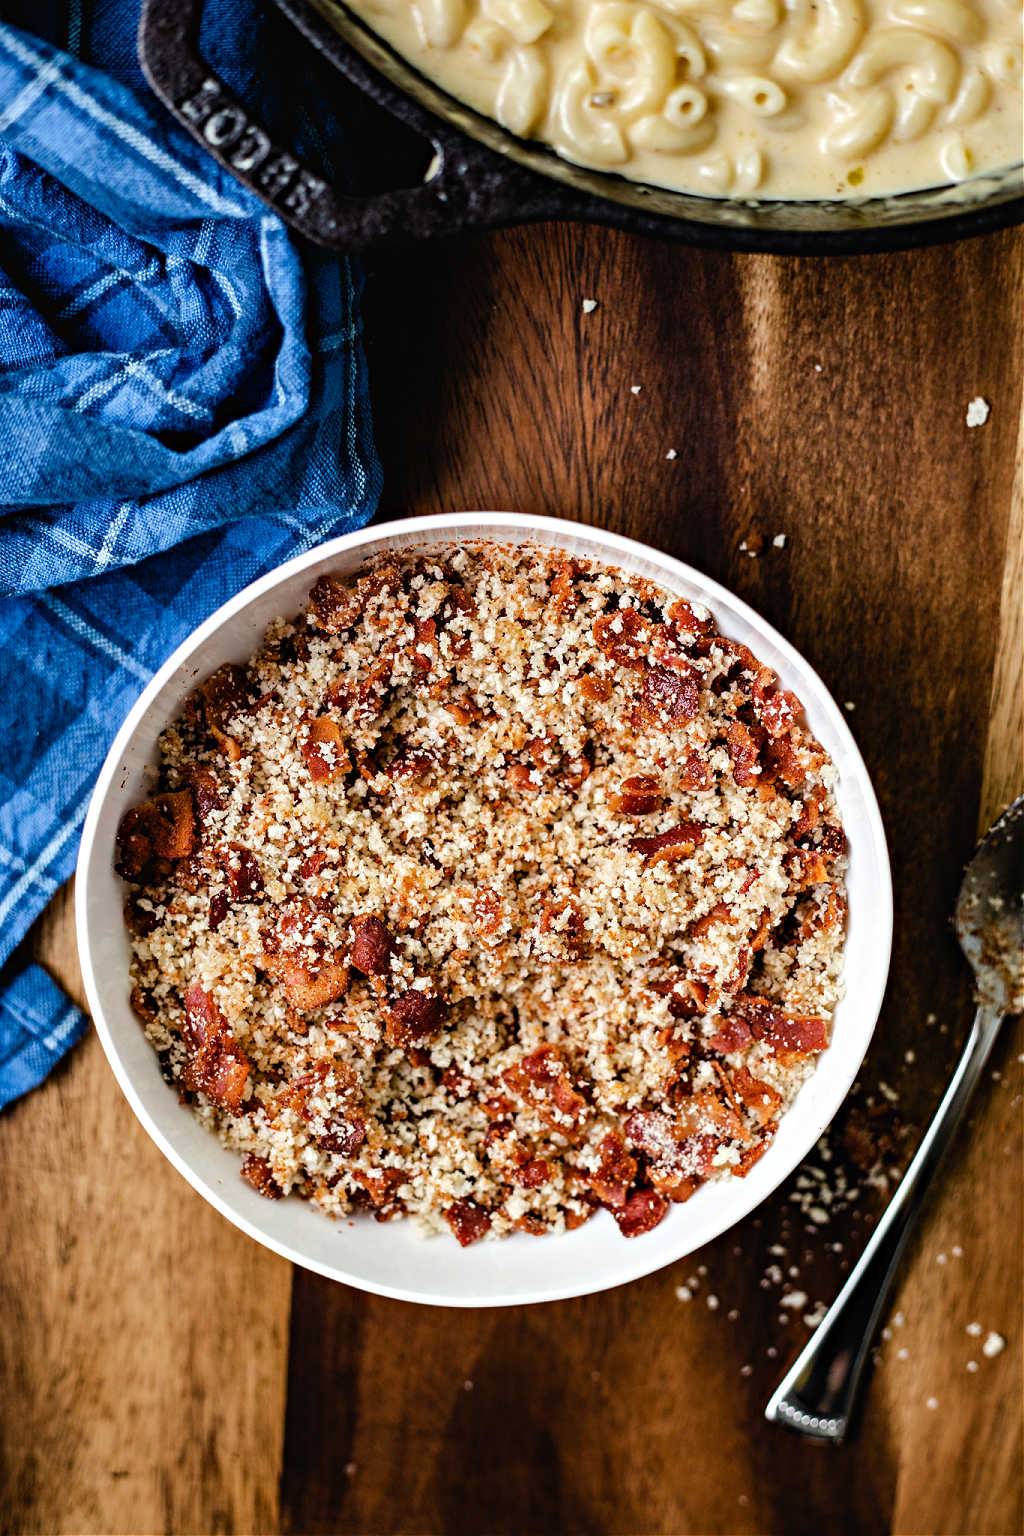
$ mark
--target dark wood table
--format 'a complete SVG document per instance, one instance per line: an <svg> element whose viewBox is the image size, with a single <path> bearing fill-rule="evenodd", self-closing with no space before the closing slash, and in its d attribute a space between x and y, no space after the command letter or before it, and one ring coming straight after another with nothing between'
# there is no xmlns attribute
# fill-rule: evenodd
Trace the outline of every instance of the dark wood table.
<svg viewBox="0 0 1024 1536"><path fill-rule="evenodd" d="M2 1525L23 1532L249 1531L451 1533L1015 1533L1021 1531L1021 1039L1007 1031L906 1267L855 1441L835 1452L804 1443L761 1421L769 1390L809 1333L791 1293L831 1298L887 1196L868 1182L819 1226L793 1180L755 1216L702 1252L624 1290L530 1309L448 1312L370 1298L290 1267L231 1228L180 1179L139 1129L91 1037L49 1081L0 1120L7 1231L0 1334L4 1427ZM834 1134L835 1157L856 1181L866 1135L888 1166L904 1166L936 1102L969 1023L971 990L947 918L977 828L1022 788L1020 439L1024 348L1024 234L1012 233L922 253L817 262L695 253L595 229L538 227L377 259L365 304L379 446L387 476L382 514L510 507L595 522L662 546L738 591L806 653L842 702L874 776L892 848L897 932L888 1000L853 1105ZM66 893L38 929L35 948L70 990L81 997ZM991 403L987 424L968 430L965 410L975 395ZM1007 1341L1001 1354L980 1348L991 1331Z"/></svg>

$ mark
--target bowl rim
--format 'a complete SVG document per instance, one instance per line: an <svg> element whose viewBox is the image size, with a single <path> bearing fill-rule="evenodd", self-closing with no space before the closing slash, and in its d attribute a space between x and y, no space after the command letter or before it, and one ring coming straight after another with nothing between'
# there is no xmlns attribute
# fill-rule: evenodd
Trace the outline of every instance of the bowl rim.
<svg viewBox="0 0 1024 1536"><path fill-rule="evenodd" d="M391 1299L455 1308L524 1305L594 1294L645 1277L722 1235L767 1200L804 1161L847 1097L873 1038L887 985L892 950L893 908L891 869L884 827L871 779L847 722L824 682L796 648L746 602L696 568L652 546L602 528L572 520L508 512L467 511L377 522L304 550L240 590L191 631L153 675L118 730L100 770L86 814L76 868L74 901L78 952L89 1011L107 1061L134 1114L152 1141L197 1193L250 1238L293 1263L325 1277ZM862 1051L838 1078L828 1097L827 1118L808 1118L809 1133L769 1187L695 1242L647 1260L643 1243L636 1244L637 1260L624 1274L588 1276L585 1284L559 1284L539 1288L535 1294L459 1295L444 1296L368 1279L337 1264L323 1263L276 1236L232 1206L177 1148L151 1115L120 1052L105 1013L92 956L89 910L90 874L105 853L96 839L102 812L115 787L127 748L158 694L222 626L252 603L312 565L387 540L416 547L419 535L429 535L428 548L443 542L438 536L481 525L508 532L508 539L487 532L467 541L530 545L533 531L548 534L545 548L574 537L599 541L610 563L616 554L628 561L651 561L706 593L710 607L722 601L775 647L783 662L812 679L848 758L861 796L879 881L873 914L878 935L878 959L866 988L858 977L865 1020Z"/></svg>

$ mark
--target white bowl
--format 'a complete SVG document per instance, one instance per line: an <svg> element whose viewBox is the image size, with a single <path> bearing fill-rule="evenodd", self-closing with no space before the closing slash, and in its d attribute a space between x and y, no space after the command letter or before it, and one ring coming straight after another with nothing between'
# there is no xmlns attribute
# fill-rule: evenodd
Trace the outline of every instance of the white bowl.
<svg viewBox="0 0 1024 1536"><path fill-rule="evenodd" d="M330 1277L378 1294L437 1305L511 1305L587 1294L637 1278L681 1257L721 1234L765 1199L806 1155L833 1117L853 1082L873 1032L888 972L892 923L891 881L883 827L868 774L841 712L816 674L789 644L741 601L688 566L639 543L582 524L504 513L463 513L380 525L341 537L292 560L241 592L202 624L155 675L126 720L103 766L87 815L77 870L76 913L81 963L90 1007L105 1053L135 1113L153 1140L195 1189L241 1230L288 1259ZM478 538L552 546L650 578L673 593L709 604L724 635L746 643L802 699L809 724L838 769L837 797L850 847L848 933L845 957L846 995L835 1012L833 1041L781 1124L773 1145L745 1178L709 1183L647 1235L626 1241L606 1211L569 1234L539 1238L523 1234L462 1249L446 1238L422 1239L407 1220L381 1225L366 1216L336 1224L301 1199L267 1202L239 1177L240 1159L203 1128L162 1079L156 1056L128 1004L129 939L122 922L123 886L113 870L114 837L123 813L151 791L158 737L200 679L226 661L245 662L258 648L269 620L301 611L313 581L323 572L351 573L369 555L391 548L429 548Z"/></svg>

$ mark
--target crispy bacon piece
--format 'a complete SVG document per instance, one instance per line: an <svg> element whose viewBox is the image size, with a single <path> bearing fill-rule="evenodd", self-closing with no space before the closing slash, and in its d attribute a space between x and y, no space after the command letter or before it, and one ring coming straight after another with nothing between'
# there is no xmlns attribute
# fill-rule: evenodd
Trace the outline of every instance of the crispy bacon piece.
<svg viewBox="0 0 1024 1536"><path fill-rule="evenodd" d="M195 842L194 820L191 791L185 789L161 794L128 811L122 819L116 836L117 854L115 869L124 879L148 883L167 876L171 862L184 858L192 852Z"/></svg>
<svg viewBox="0 0 1024 1536"><path fill-rule="evenodd" d="M842 926L846 912L846 901L835 886L830 886L824 903L819 902L808 916L803 919L800 928L800 939L806 939L821 931L829 931Z"/></svg>
<svg viewBox="0 0 1024 1536"><path fill-rule="evenodd" d="M609 795L609 804L612 810L623 814L634 815L643 815L650 814L660 809L664 798L661 782L658 778L650 775L639 774L628 776L623 782L619 791Z"/></svg>
<svg viewBox="0 0 1024 1536"><path fill-rule="evenodd" d="M138 937L148 937L158 926L158 918L155 912L150 908L141 907L137 898L133 896L126 901L123 910L124 922L130 933Z"/></svg>
<svg viewBox="0 0 1024 1536"><path fill-rule="evenodd" d="M522 1188L533 1189L539 1188L549 1181L551 1173L550 1163L542 1158L531 1158L525 1148L519 1148L513 1159L514 1168L513 1182Z"/></svg>
<svg viewBox="0 0 1024 1536"><path fill-rule="evenodd" d="M613 690L613 682L610 678L593 674L584 674L579 677L576 684L577 692L585 699L591 702L601 703L606 702L611 698Z"/></svg>
<svg viewBox="0 0 1024 1536"><path fill-rule="evenodd" d="M747 1021L755 1037L763 1041L773 1053L792 1052L803 1054L814 1054L825 1050L828 1045L828 1023L824 1018L788 1014L767 998L747 993L736 998L734 1013Z"/></svg>
<svg viewBox="0 0 1024 1536"><path fill-rule="evenodd" d="M361 611L361 605L354 589L334 576L322 576L315 584L310 592L309 599L311 617L319 628L331 634L341 633L354 625Z"/></svg>
<svg viewBox="0 0 1024 1536"><path fill-rule="evenodd" d="M393 1000L388 1006L385 1038L388 1044L394 1048L405 1049L437 1034L443 1026L447 1012L446 1004L439 994L410 988Z"/></svg>
<svg viewBox="0 0 1024 1536"><path fill-rule="evenodd" d="M558 562L556 571L550 582L550 588L555 607L559 617L566 617L574 613L578 605L578 598L574 584L579 572L578 564L571 559L565 559Z"/></svg>
<svg viewBox="0 0 1024 1536"><path fill-rule="evenodd" d="M568 1065L558 1048L552 1045L545 1045L524 1056L522 1060L505 1069L501 1076L504 1084L514 1095L539 1114L552 1128L564 1132L578 1129L587 1115L587 1102L574 1086Z"/></svg>
<svg viewBox="0 0 1024 1536"><path fill-rule="evenodd" d="M782 1096L770 1085L755 1077L742 1065L730 1073L730 1086L735 1097L765 1125L773 1120L778 1109L782 1103Z"/></svg>
<svg viewBox="0 0 1024 1536"><path fill-rule="evenodd" d="M158 1016L155 1000L151 992L136 985L131 991L129 999L129 1005L133 1013L144 1023L154 1023Z"/></svg>
<svg viewBox="0 0 1024 1536"><path fill-rule="evenodd" d="M506 781L515 789L532 793L539 793L543 786L542 775L536 767L523 763L512 763L507 766L505 775Z"/></svg>
<svg viewBox="0 0 1024 1536"><path fill-rule="evenodd" d="M266 1198L275 1200L282 1197L283 1192L274 1177L271 1166L268 1160L254 1153L248 1153L244 1159L240 1170L241 1176L260 1194Z"/></svg>
<svg viewBox="0 0 1024 1536"><path fill-rule="evenodd" d="M442 760L437 753L430 750L404 746L391 760L386 769L387 776L394 781L401 782L414 781L425 786L431 785L442 765Z"/></svg>
<svg viewBox="0 0 1024 1536"><path fill-rule="evenodd" d="M750 729L739 720L732 720L727 731L727 746L733 765L733 775L736 783L741 787L755 787L762 782L763 773L760 757L759 744Z"/></svg>
<svg viewBox="0 0 1024 1536"><path fill-rule="evenodd" d="M583 784L590 775L593 768L593 746L588 742L582 753L575 757L563 757L558 772L558 780L563 787L574 793L578 794Z"/></svg>
<svg viewBox="0 0 1024 1536"><path fill-rule="evenodd" d="M720 901L712 907L709 912L691 924L687 932L687 937L692 938L705 936L717 922L733 922L732 908L726 903Z"/></svg>
<svg viewBox="0 0 1024 1536"><path fill-rule="evenodd" d="M699 673L689 664L681 659L670 666L657 665L648 667L644 673L639 702L632 713L631 719L635 726L663 730L676 729L697 715L699 707Z"/></svg>
<svg viewBox="0 0 1024 1536"><path fill-rule="evenodd" d="M207 729L229 761L238 761L242 754L239 743L227 733L227 728L238 715L251 708L253 701L253 690L245 669L229 662L216 670L198 689L202 699Z"/></svg>
<svg viewBox="0 0 1024 1536"><path fill-rule="evenodd" d="M652 1230L663 1220L669 1209L668 1201L654 1189L645 1187L633 1191L620 1209L612 1209L612 1214L624 1237L635 1238Z"/></svg>
<svg viewBox="0 0 1024 1536"><path fill-rule="evenodd" d="M462 691L459 696L448 701L444 705L446 712L461 726L468 726L483 719L484 711L468 691Z"/></svg>
<svg viewBox="0 0 1024 1536"><path fill-rule="evenodd" d="M594 640L599 649L619 666L639 670L645 669L651 636L651 624L634 609L628 607L595 619L592 631Z"/></svg>
<svg viewBox="0 0 1024 1536"><path fill-rule="evenodd" d="M326 862L326 855L324 851L318 849L310 853L300 866L299 873L302 878L311 878L316 876L324 866Z"/></svg>
<svg viewBox="0 0 1024 1536"><path fill-rule="evenodd" d="M771 738L781 737L788 734L802 710L801 702L795 695L779 688L776 674L769 668L762 666L756 672L751 691L751 701L755 717Z"/></svg>
<svg viewBox="0 0 1024 1536"><path fill-rule="evenodd" d="M843 829L839 826L830 825L824 832L821 840L820 847L822 853L829 857L838 857L845 852L847 845L847 840Z"/></svg>
<svg viewBox="0 0 1024 1536"><path fill-rule="evenodd" d="M753 1035L749 1026L744 1019L729 1016L721 1019L717 1031L708 1039L707 1044L710 1049L721 1054L729 1054L744 1049L752 1043Z"/></svg>
<svg viewBox="0 0 1024 1536"><path fill-rule="evenodd" d="M795 750L792 737L786 734L775 738L769 738L762 750L763 776L764 781L779 780L791 788L798 788L805 782L807 771L800 757Z"/></svg>
<svg viewBox="0 0 1024 1536"><path fill-rule="evenodd" d="M467 1247L484 1237L491 1227L491 1218L488 1212L471 1199L463 1198L453 1203L444 1213L445 1218L461 1247Z"/></svg>
<svg viewBox="0 0 1024 1536"><path fill-rule="evenodd" d="M313 783L327 783L350 771L352 765L351 758L345 748L341 730L337 722L327 717L317 717L300 729L300 749Z"/></svg>
<svg viewBox="0 0 1024 1536"><path fill-rule="evenodd" d="M188 781L191 791L196 820L201 832L205 830L206 824L213 813L224 808L224 803L220 791L220 783L214 774L209 770L194 766L188 773Z"/></svg>
<svg viewBox="0 0 1024 1536"><path fill-rule="evenodd" d="M733 1176L743 1178L750 1170L763 1156L771 1144L777 1131L777 1125L770 1124L765 1126L761 1139L752 1146L747 1148L742 1151L738 1160L732 1167Z"/></svg>
<svg viewBox="0 0 1024 1536"><path fill-rule="evenodd" d="M351 963L354 968L366 975L387 975L394 946L394 938L384 923L374 915L370 914L353 918L351 957Z"/></svg>
<svg viewBox="0 0 1024 1536"><path fill-rule="evenodd" d="M704 839L704 829L696 822L684 822L664 832L650 837L633 837L628 844L630 851L637 852L643 856L645 868L661 862L671 862L689 857Z"/></svg>
<svg viewBox="0 0 1024 1536"><path fill-rule="evenodd" d="M391 684L394 662L394 655L389 651L380 654L376 659L358 679L342 678L328 690L325 700L327 706L336 708L358 720L369 720L375 718L380 712L384 698ZM343 658L345 652L341 651L337 654Z"/></svg>
<svg viewBox="0 0 1024 1536"><path fill-rule="evenodd" d="M251 852L238 843L232 843L217 849L217 859L227 881L231 899L236 902L246 902L258 900L264 894L264 880L258 864Z"/></svg>
<svg viewBox="0 0 1024 1536"><path fill-rule="evenodd" d="M693 752L687 757L680 774L680 785L684 788L701 790L709 788L711 781L710 765L699 753Z"/></svg>
<svg viewBox="0 0 1024 1536"><path fill-rule="evenodd" d="M794 841L798 842L808 837L818 825L821 817L821 807L825 797L825 788L819 784L810 788L800 805L800 816L791 828Z"/></svg>
<svg viewBox="0 0 1024 1536"><path fill-rule="evenodd" d="M818 849L811 849L796 849L786 856L784 866L792 884L800 891L815 885L829 881L829 868L825 857Z"/></svg>
<svg viewBox="0 0 1024 1536"><path fill-rule="evenodd" d="M221 890L211 894L208 911L208 926L211 932L217 931L227 916L229 908L228 896L225 891Z"/></svg>
<svg viewBox="0 0 1024 1536"><path fill-rule="evenodd" d="M342 1117L331 1117L325 1121L323 1129L317 1131L313 1138L317 1146L326 1151L347 1157L354 1155L366 1140L366 1129L364 1120L357 1115Z"/></svg>
<svg viewBox="0 0 1024 1536"><path fill-rule="evenodd" d="M598 1168L585 1176L589 1186L601 1204L614 1210L621 1209L626 1205L629 1191L636 1177L638 1169L637 1160L629 1153L621 1136L615 1132L609 1132L599 1141L597 1149L600 1159Z"/></svg>
<svg viewBox="0 0 1024 1536"><path fill-rule="evenodd" d="M406 1169L389 1166L368 1171L354 1165L348 1171L350 1177L361 1186L362 1196L354 1202L372 1211L377 1222L386 1222L404 1210L404 1203L396 1192L407 1179Z"/></svg>
<svg viewBox="0 0 1024 1536"><path fill-rule="evenodd" d="M185 993L183 1033L187 1054L183 1075L184 1087L193 1092L202 1092L214 1103L233 1114L241 1110L250 1068L248 1058L233 1036L224 1016L216 1006L212 997L198 982L193 982Z"/></svg>
<svg viewBox="0 0 1024 1536"><path fill-rule="evenodd" d="M281 980L288 1000L297 1010L308 1011L334 1001L348 989L350 968L342 961L340 950L329 942L327 931L329 923L328 913L322 902L296 898L280 908L274 930L263 933L263 963L268 972Z"/></svg>
<svg viewBox="0 0 1024 1536"><path fill-rule="evenodd" d="M684 599L678 599L669 606L665 615L666 623L682 638L687 639L714 634L716 626L713 618L709 613L705 618L700 618L690 603Z"/></svg>

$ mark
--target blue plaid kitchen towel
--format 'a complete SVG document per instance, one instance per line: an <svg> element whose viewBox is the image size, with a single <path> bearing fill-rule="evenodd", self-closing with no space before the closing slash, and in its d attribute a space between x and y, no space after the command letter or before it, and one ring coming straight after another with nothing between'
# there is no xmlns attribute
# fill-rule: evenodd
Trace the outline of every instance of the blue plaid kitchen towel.
<svg viewBox="0 0 1024 1536"><path fill-rule="evenodd" d="M72 871L90 789L114 733L145 683L178 642L232 593L285 559L370 519L379 491L358 312L358 281L347 262L306 247L177 128L145 86L134 57L138 0L8 0L0 30L0 645L4 663L0 734L0 1108L38 1083L86 1027L83 1017L40 968L9 958L37 914ZM320 171L330 171L340 131L331 109L329 79L278 17L264 16L257 0L208 0L201 43L208 59L245 101L271 59L268 79L282 81L279 101L260 86L258 114Z"/></svg>

